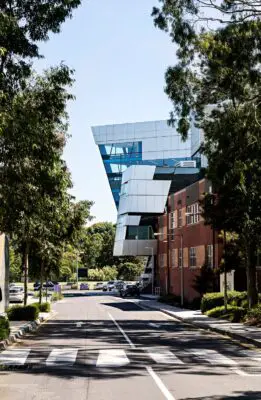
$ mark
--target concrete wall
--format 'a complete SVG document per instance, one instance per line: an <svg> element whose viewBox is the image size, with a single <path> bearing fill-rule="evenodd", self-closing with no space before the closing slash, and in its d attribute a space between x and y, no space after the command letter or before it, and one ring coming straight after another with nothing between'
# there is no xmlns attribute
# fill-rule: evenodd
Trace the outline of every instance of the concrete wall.
<svg viewBox="0 0 261 400"><path fill-rule="evenodd" d="M0 301L0 313L1 313L5 312L9 304L9 255L8 242L7 237L3 234L1 234L0 237L0 290L1 294Z"/></svg>

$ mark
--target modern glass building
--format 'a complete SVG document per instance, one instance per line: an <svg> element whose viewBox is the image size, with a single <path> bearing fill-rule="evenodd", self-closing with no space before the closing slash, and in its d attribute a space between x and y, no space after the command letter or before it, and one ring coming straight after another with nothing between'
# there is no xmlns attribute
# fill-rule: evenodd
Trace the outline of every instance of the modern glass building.
<svg viewBox="0 0 261 400"><path fill-rule="evenodd" d="M194 126L186 141L182 141L180 136L173 127L169 126L167 120L102 126L92 127L93 136L100 152L118 212L116 236L114 250L114 255L118 256L127 255L146 255L157 254L157 242L153 234L158 215L163 214L169 194L181 189L199 179L199 172L201 160L196 148L200 141L200 133Z"/></svg>

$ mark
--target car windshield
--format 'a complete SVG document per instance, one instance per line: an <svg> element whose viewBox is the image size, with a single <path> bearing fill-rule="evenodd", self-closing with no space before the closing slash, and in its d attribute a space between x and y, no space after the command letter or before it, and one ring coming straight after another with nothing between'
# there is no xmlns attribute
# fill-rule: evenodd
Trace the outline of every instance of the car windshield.
<svg viewBox="0 0 261 400"><path fill-rule="evenodd" d="M111 285L109 284L114 284L114 281L109 281L108 284Z"/></svg>

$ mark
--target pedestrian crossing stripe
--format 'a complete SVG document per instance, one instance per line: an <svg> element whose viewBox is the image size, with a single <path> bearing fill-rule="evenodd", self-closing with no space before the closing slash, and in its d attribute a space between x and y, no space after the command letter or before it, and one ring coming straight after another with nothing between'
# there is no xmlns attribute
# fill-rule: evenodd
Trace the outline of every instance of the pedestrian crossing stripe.
<svg viewBox="0 0 261 400"><path fill-rule="evenodd" d="M246 361L256 363L255 367L261 368L261 359L259 354L254 352L248 353L246 352L237 354L237 361L222 354L215 350L209 349L199 349L195 348L184 350L176 355L174 352L160 348L142 348L135 350L113 349L103 349L98 352L88 351L84 349L64 347L65 348L55 348L50 351L49 349L23 348L14 347L0 352L0 366L22 366L26 364L39 365L44 365L51 367L62 366L60 367L73 366L77 361L77 357L79 357L78 361L81 365L85 364L86 366L91 365L100 368L118 368L131 364L131 358L139 355L139 362L141 356L144 356L144 362L151 360L155 363L161 365L168 365L176 366L194 363L188 360L188 357L192 357L197 364L206 363L218 366L238 367L243 364L245 367Z"/></svg>

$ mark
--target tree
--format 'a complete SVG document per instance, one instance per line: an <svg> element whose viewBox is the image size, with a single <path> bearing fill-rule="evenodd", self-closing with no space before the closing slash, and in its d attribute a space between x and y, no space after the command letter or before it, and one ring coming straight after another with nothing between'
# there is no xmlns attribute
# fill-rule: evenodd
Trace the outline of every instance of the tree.
<svg viewBox="0 0 261 400"><path fill-rule="evenodd" d="M16 243L10 243L9 246L9 255L10 275L10 281L13 282L17 282L21 280L22 270L22 260L20 255L15 244Z"/></svg>
<svg viewBox="0 0 261 400"><path fill-rule="evenodd" d="M8 115L3 117L0 124L3 128L0 140L0 175L1 179L0 192L1 203L0 212L0 222L1 230L9 234L19 236L23 243L23 259L25 283L25 304L27 296L28 259L31 243L38 237L43 237L43 233L51 227L46 224L47 212L53 216L58 214L52 199L56 199L56 205L69 203L69 199L66 193L71 184L70 176L64 162L61 158L61 154L66 135L67 125L65 108L68 100L72 98L66 89L72 82L71 75L72 71L62 64L61 66L46 72L43 77L35 77L30 79L25 89L14 97Z"/></svg>
<svg viewBox="0 0 261 400"><path fill-rule="evenodd" d="M25 80L30 76L32 63L32 59L42 57L39 51L38 45L40 41L48 41L50 33L59 33L63 22L72 16L73 10L79 6L81 2L80 0L55 0L47 2L44 0L9 0L0 2L0 92L8 93L8 97L2 98L5 102L9 100L10 95L13 96L16 91L24 87Z"/></svg>
<svg viewBox="0 0 261 400"><path fill-rule="evenodd" d="M129 281L132 281L137 279L143 271L144 269L143 265L139 264L135 264L130 262L126 262L121 264L118 266L118 275L121 279Z"/></svg>
<svg viewBox="0 0 261 400"><path fill-rule="evenodd" d="M260 90L261 76L260 67L261 21L251 14L243 15L247 11L238 12L237 3L233 2L229 9L230 19L229 23L210 29L205 25L203 29L197 30L191 21L189 23L188 14L198 15L197 5L200 3L192 0L185 16L185 2L180 1L176 2L166 0L160 13L154 12L155 22L162 28L169 31L172 38L178 45L177 55L179 60L176 66L169 68L166 73L166 92L173 102L174 110L171 114L171 123L177 123L177 127L183 138L187 137L191 121L195 121L200 129L204 132L205 142L202 150L208 159L207 177L212 181L216 196L210 195L206 196L205 215L214 228L237 233L244 243L244 258L246 259L249 305L254 306L258 301L256 285L256 258L260 240L260 230L261 226L259 201L260 197L260 143L261 99Z"/></svg>

